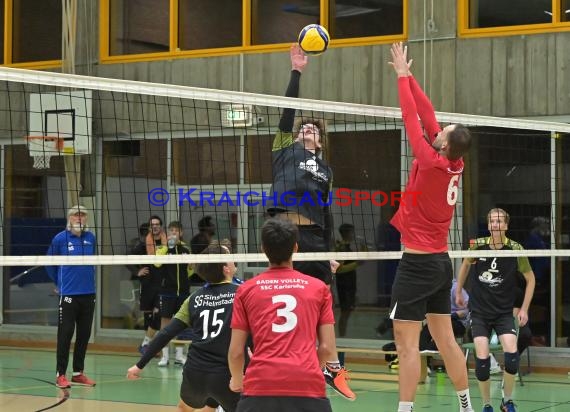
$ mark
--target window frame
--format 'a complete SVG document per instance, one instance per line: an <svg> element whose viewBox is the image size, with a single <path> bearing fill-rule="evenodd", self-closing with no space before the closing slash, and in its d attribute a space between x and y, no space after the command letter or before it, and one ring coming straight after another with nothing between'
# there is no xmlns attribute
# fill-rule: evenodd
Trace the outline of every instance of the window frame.
<svg viewBox="0 0 570 412"><path fill-rule="evenodd" d="M62 59L16 63L12 62L13 54L13 30L14 26L13 15L13 4L15 0L0 0L0 1L4 1L4 40L3 38L4 46L3 62L0 66L9 67L35 69L49 69L62 67L63 63Z"/></svg>
<svg viewBox="0 0 570 412"><path fill-rule="evenodd" d="M479 28L469 28L469 0L457 0L457 21L458 27L457 29L459 38L476 38L533 34L563 32L570 31L570 21L564 22L560 20L561 0L551 0L552 4L552 23L528 24Z"/></svg>
<svg viewBox="0 0 570 412"><path fill-rule="evenodd" d="M291 42L259 45L251 45L252 0L242 0L242 46L189 50L180 50L178 42L178 24L179 20L178 9L178 0L169 0L170 4L170 46L168 52L159 52L139 54L119 55L110 55L109 43L110 39L110 0L99 0L100 10L99 59L101 64L118 63L124 63L196 57L209 57L235 55L242 53L288 52ZM365 45L388 44L399 41L405 41L408 36L408 0L403 0L403 11L402 15L403 23L403 33L396 35L366 37L331 40L329 47L334 48L340 46L360 46ZM320 0L320 20L328 22L322 26L328 29L329 25L329 0Z"/></svg>

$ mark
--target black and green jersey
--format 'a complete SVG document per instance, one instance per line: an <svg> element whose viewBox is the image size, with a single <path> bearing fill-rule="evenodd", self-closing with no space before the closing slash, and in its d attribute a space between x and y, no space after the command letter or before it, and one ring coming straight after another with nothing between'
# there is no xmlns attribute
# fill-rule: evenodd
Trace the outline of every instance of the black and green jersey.
<svg viewBox="0 0 570 412"><path fill-rule="evenodd" d="M169 264L163 265L164 271L162 280L160 293L165 295L180 296L188 296L190 289L190 282L189 278L191 274L189 271L189 266L185 262L180 264ZM171 249L166 246L157 247L156 255L171 255L190 254L190 250L185 243L181 242ZM161 264L155 264L156 268L162 266Z"/></svg>
<svg viewBox="0 0 570 412"><path fill-rule="evenodd" d="M224 283L220 284L212 284L201 288L192 294L182 305L175 318L185 323L192 329L193 341L189 348L187 367L198 370L221 371L227 371L227 356L231 335L231 319L234 298L238 285L231 283Z"/></svg>
<svg viewBox="0 0 570 412"><path fill-rule="evenodd" d="M516 292L518 273L525 273L531 271L531 267L527 257L501 257L501 250L524 250L520 244L504 237L502 249L497 250L497 257L487 258L478 258L470 259L473 264L469 277L468 289L469 293L469 307L473 316L478 316L487 319L493 319L499 316L512 313ZM471 240L470 250L493 250L490 246L491 237Z"/></svg>
<svg viewBox="0 0 570 412"><path fill-rule="evenodd" d="M311 151L305 149L302 143L294 141L292 132L278 131L273 143L272 156L273 182L268 210L273 213L289 211L298 213L306 217L323 228L325 227L325 207L330 204L331 200L329 196L332 184L332 170L321 158Z"/></svg>

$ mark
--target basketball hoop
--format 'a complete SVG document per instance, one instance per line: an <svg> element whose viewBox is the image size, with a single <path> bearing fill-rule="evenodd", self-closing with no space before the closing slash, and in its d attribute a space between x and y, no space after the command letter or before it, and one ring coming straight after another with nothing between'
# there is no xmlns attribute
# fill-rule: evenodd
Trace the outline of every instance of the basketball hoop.
<svg viewBox="0 0 570 412"><path fill-rule="evenodd" d="M64 147L64 139L56 136L27 136L26 139L29 152L34 159L33 168L38 169L48 169L50 166L50 161L52 156L60 154Z"/></svg>

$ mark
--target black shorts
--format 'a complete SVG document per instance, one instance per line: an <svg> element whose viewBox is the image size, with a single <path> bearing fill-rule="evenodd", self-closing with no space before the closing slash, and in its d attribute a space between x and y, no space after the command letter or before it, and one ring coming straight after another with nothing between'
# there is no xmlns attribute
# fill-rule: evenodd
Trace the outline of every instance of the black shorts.
<svg viewBox="0 0 570 412"><path fill-rule="evenodd" d="M231 376L229 371L223 372L207 372L194 370L190 368L184 367L183 372L183 378L180 389L180 397L184 403L193 408L200 408L207 406L214 408L221 405L225 412L235 412L241 394L232 391L228 388Z"/></svg>
<svg viewBox="0 0 570 412"><path fill-rule="evenodd" d="M335 276L335 280L339 302L341 310L346 311L351 310L355 308L356 298L356 272L348 272L343 274L338 274Z"/></svg>
<svg viewBox="0 0 570 412"><path fill-rule="evenodd" d="M333 412L328 398L295 397L273 396L242 396L239 402L237 412L258 412L262 411L281 412Z"/></svg>
<svg viewBox="0 0 570 412"><path fill-rule="evenodd" d="M429 254L416 254L404 253L399 263L392 289L392 294L390 310L390 319L397 320L423 321L426 314L451 314L451 303L450 298L453 275L453 271L451 261L447 253Z"/></svg>
<svg viewBox="0 0 570 412"><path fill-rule="evenodd" d="M493 329L498 336L508 334L517 335L513 314L508 314L501 315L492 319L486 319L482 317L478 317L476 314L472 314L471 321L471 330L473 337L485 337L490 338Z"/></svg>
<svg viewBox="0 0 570 412"><path fill-rule="evenodd" d="M325 241L323 229L317 225L299 225L298 252L328 252L329 250ZM298 261L294 262L294 269L305 274L319 279L328 285L332 282L332 274L329 260L326 261Z"/></svg>
<svg viewBox="0 0 570 412"><path fill-rule="evenodd" d="M151 312L156 309L158 310L160 306L159 288L149 287L142 287L140 295L140 310L144 312Z"/></svg>
<svg viewBox="0 0 570 412"><path fill-rule="evenodd" d="M178 311L182 305L189 295L174 296L172 295L164 295L160 294L159 297L159 310L161 318L172 318Z"/></svg>

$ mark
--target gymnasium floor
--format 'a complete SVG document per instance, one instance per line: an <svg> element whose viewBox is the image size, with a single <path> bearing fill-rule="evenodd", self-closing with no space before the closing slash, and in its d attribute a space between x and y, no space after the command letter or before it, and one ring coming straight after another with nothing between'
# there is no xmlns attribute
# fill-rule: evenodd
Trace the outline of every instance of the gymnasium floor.
<svg viewBox="0 0 570 412"><path fill-rule="evenodd" d="M91 354L87 355L86 373L98 382L95 388L74 387L68 391L59 390L53 385L55 356L54 352L43 350L19 350L12 348L0 348L0 412L54 411L87 412L173 411L178 398L180 379L180 367L157 368L155 361L144 370L144 379L129 382L125 378L126 370L138 359L133 356ZM525 377L525 386L516 386L515 398L520 412L544 411L561 412L570 411L570 378L560 375L546 375L534 373ZM350 384L359 397L354 403L340 398L333 392L329 393L334 411L339 412L365 411L392 412L397 409L397 383L353 379ZM426 384L419 387L415 410L446 412L457 412L458 406L456 396L446 374L439 373ZM348 365L353 371L363 373L377 372L386 373L386 366ZM471 373L470 383L475 411L482 410L475 380ZM496 412L500 401L500 378L493 376L493 399Z"/></svg>

